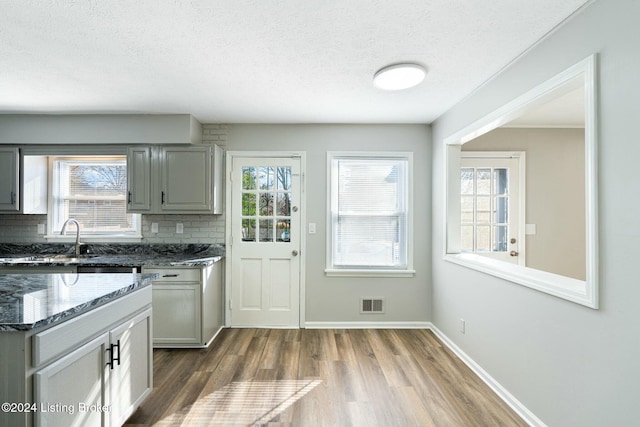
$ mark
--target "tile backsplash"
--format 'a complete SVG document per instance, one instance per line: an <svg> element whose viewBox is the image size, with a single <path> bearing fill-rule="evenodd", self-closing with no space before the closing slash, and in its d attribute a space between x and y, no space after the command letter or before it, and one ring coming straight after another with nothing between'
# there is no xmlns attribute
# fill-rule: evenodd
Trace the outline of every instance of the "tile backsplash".
<svg viewBox="0 0 640 427"><path fill-rule="evenodd" d="M225 220L224 215L142 215L142 232L143 236L142 243L224 243L225 237ZM7 243L43 243L47 242L44 236L37 233L38 224L47 224L47 215L20 215L2 214L0 218L0 242ZM176 224L183 224L183 234L176 233ZM152 233L151 229L152 223L158 223L158 233Z"/></svg>

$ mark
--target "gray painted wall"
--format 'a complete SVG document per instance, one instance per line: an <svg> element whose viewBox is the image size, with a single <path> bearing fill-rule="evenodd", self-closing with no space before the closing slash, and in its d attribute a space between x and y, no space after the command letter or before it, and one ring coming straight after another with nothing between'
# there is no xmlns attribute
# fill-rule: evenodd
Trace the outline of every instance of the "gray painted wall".
<svg viewBox="0 0 640 427"><path fill-rule="evenodd" d="M633 0L600 0L593 3L496 77L437 120L433 126L433 322L439 328L547 425L567 427L626 426L638 425L637 407L640 372L640 323L637 319L640 295L636 265L640 246L640 200L637 196L637 162L640 157L640 145L637 140L637 124L640 112L638 76L640 72L640 41L637 22L640 15L640 2ZM443 247L444 166L443 139L482 117L592 53L599 53L599 63L599 153L600 310L594 310L441 260ZM458 333L458 320L462 316L466 321L466 335Z"/></svg>
<svg viewBox="0 0 640 427"><path fill-rule="evenodd" d="M278 150L305 151L307 156L306 182L307 198L307 221L317 223L317 235L307 235L306 260L306 320L320 322L346 322L351 321L374 322L387 321L410 322L430 321L430 282L431 278L430 215L431 157L430 128L425 125L235 125L229 125L226 151L247 150ZM326 152L341 151L409 151L414 153L414 212L414 261L417 274L412 278L354 278L326 277L324 273L325 264L327 196ZM359 314L360 297L385 297L385 314Z"/></svg>

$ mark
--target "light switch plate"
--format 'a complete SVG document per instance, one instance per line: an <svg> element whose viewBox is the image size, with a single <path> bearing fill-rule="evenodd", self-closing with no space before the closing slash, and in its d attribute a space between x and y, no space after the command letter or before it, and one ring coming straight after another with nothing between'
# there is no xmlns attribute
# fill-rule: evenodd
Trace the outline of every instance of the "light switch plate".
<svg viewBox="0 0 640 427"><path fill-rule="evenodd" d="M536 224L525 224L525 235L535 235L537 230L536 229Z"/></svg>
<svg viewBox="0 0 640 427"><path fill-rule="evenodd" d="M151 232L154 233L158 233L159 228L158 227L158 223L152 223L151 226Z"/></svg>
<svg viewBox="0 0 640 427"><path fill-rule="evenodd" d="M178 234L182 234L184 230L183 224L181 223L177 223L176 226L176 233Z"/></svg>
<svg viewBox="0 0 640 427"><path fill-rule="evenodd" d="M316 234L316 224L314 223L309 223L308 226L308 230L309 234Z"/></svg>

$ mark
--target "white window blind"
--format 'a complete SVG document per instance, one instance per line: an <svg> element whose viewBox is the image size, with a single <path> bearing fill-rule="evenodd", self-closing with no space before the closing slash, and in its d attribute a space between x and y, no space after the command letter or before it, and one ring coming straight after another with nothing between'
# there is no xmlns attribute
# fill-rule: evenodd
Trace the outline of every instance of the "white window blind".
<svg viewBox="0 0 640 427"><path fill-rule="evenodd" d="M126 175L126 156L94 157L75 156L77 157L51 157L52 179L52 193L50 197L50 229L55 233L59 233L65 221L70 218L74 218L80 223L82 235L136 235L140 216L126 213L127 180Z"/></svg>
<svg viewBox="0 0 640 427"><path fill-rule="evenodd" d="M341 269L407 269L409 261L408 252L409 190L409 159L403 156L397 157L352 156L346 157L335 156L331 161L331 262L328 268Z"/></svg>

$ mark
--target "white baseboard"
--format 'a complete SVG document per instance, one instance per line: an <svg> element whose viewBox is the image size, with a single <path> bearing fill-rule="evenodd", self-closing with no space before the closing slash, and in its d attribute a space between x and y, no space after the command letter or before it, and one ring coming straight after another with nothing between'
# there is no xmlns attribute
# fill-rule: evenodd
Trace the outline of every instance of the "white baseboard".
<svg viewBox="0 0 640 427"><path fill-rule="evenodd" d="M431 324L429 327L440 340L452 351L484 382L509 406L526 422L533 427L546 427L546 424L538 418L529 410L506 389L451 340L435 326Z"/></svg>
<svg viewBox="0 0 640 427"><path fill-rule="evenodd" d="M377 322L349 321L334 322L320 321L306 321L303 327L307 329L430 329L432 326L431 322L424 322L420 321L412 322L387 322L381 321Z"/></svg>

